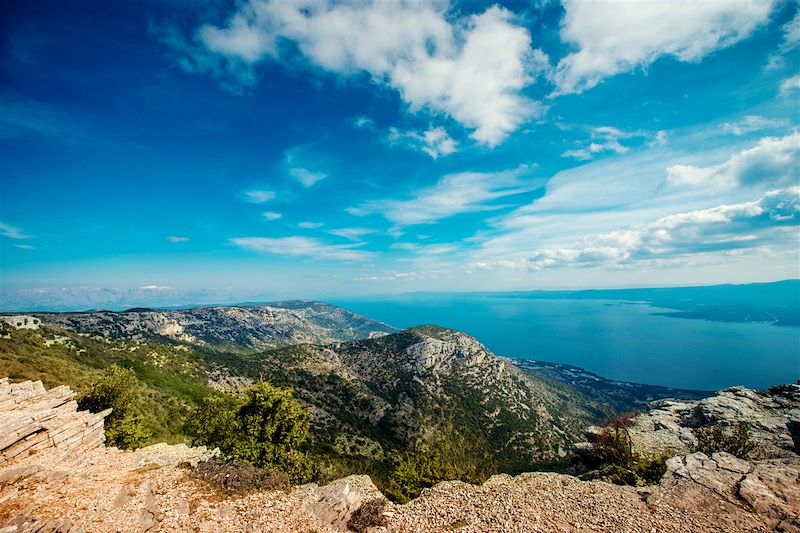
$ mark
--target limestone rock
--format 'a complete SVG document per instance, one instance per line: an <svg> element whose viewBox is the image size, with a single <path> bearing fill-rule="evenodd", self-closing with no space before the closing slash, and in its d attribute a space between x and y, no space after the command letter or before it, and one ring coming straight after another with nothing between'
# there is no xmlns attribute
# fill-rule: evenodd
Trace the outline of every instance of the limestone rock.
<svg viewBox="0 0 800 533"><path fill-rule="evenodd" d="M369 476L359 475L353 475L336 481L326 486L317 488L312 491L312 501L310 505L312 513L324 524L328 525L334 531L344 532L348 530L347 524L353 514L366 502L383 496L372 482Z"/></svg>

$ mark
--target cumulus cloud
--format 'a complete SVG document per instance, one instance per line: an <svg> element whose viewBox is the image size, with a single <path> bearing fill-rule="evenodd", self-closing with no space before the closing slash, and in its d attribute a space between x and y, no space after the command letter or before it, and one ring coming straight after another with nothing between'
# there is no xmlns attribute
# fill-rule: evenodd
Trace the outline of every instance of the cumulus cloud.
<svg viewBox="0 0 800 533"><path fill-rule="evenodd" d="M262 215L266 220L271 221L277 220L281 218L283 214L271 211L267 211L262 213Z"/></svg>
<svg viewBox="0 0 800 533"><path fill-rule="evenodd" d="M747 0L736 0L705 2L656 2L641 0L621 2L601 1L563 0L565 12L561 29L561 40L575 46L577 50L563 58L558 64L552 79L557 86L555 94L579 93L595 86L605 78L648 65L663 56L671 56L682 62L697 62L714 51L731 45L751 35L756 28L767 22L776 0L753 1Z"/></svg>
<svg viewBox="0 0 800 533"><path fill-rule="evenodd" d="M789 124L785 119L771 119L754 115L749 115L736 122L729 122L723 123L722 128L724 132L737 136L741 136L752 132L779 127L783 127Z"/></svg>
<svg viewBox="0 0 800 533"><path fill-rule="evenodd" d="M390 144L402 144L424 152L434 159L457 152L457 143L447 132L443 127L433 127L421 133L414 131L407 131L403 132L395 128L391 128L387 137Z"/></svg>
<svg viewBox="0 0 800 533"><path fill-rule="evenodd" d="M471 264L469 268L486 269L508 268L534 271L569 266L589 266L622 264L645 260L677 258L693 254L713 253L752 248L773 243L789 243L797 241L797 227L800 223L800 187L796 186L770 192L757 200L670 215L641 226L592 235L568 247L543 249L537 250L526 259L515 261L504 260Z"/></svg>
<svg viewBox="0 0 800 533"><path fill-rule="evenodd" d="M341 246L327 244L317 239L297 236L273 238L247 237L230 239L232 244L242 249L259 253L274 255L296 257L309 257L321 259L348 261L360 261L370 259L374 254L366 251L353 249L353 245Z"/></svg>
<svg viewBox="0 0 800 533"><path fill-rule="evenodd" d="M265 203L270 201L274 199L276 195L274 191L258 190L252 190L244 193L245 200L252 203Z"/></svg>
<svg viewBox="0 0 800 533"><path fill-rule="evenodd" d="M428 224L463 213L494 210L504 207L496 203L497 200L531 191L538 185L521 177L528 171L527 166L508 171L492 173L466 172L447 175L440 179L437 184L418 190L411 198L403 200L389 199L369 202L348 212L362 214L377 213L394 223L396 228L420 224Z"/></svg>
<svg viewBox="0 0 800 533"><path fill-rule="evenodd" d="M735 154L722 164L708 167L697 167L689 165L672 165L667 170L666 182L672 186L688 186L692 187L709 186L717 188L729 188L764 183L773 186L797 182L800 165L800 132L795 132L782 138L769 137L761 139L755 146Z"/></svg>
<svg viewBox="0 0 800 533"><path fill-rule="evenodd" d="M0 235L12 239L26 239L30 236L25 235L20 229L14 226L4 223L0 223Z"/></svg>
<svg viewBox="0 0 800 533"><path fill-rule="evenodd" d="M190 238L183 236L167 236L166 240L172 243L181 243L190 241Z"/></svg>
<svg viewBox="0 0 800 533"><path fill-rule="evenodd" d="M173 34L161 39L184 56L184 69L240 78L247 84L253 83L253 65L269 57L282 60L292 56L283 43L290 43L312 64L337 74L348 75L366 72L376 81L397 90L412 112L425 110L450 116L471 130L474 139L489 146L497 145L525 121L541 112L540 106L520 94L547 65L547 58L541 51L532 49L530 33L515 23L511 11L495 6L480 14L449 21L446 17L449 7L445 2L423 3L404 1L391 2L369 1L343 3L272 0L249 0L241 5L222 27L206 25L197 30L196 40L202 47L195 52Z"/></svg>
<svg viewBox="0 0 800 533"><path fill-rule="evenodd" d="M800 75L796 75L785 79L780 83L779 90L780 95L784 96L788 96L792 92L800 89Z"/></svg>

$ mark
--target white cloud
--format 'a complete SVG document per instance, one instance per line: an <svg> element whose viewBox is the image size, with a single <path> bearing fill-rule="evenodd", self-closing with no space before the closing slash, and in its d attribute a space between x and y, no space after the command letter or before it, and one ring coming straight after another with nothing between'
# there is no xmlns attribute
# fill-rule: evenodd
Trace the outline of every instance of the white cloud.
<svg viewBox="0 0 800 533"><path fill-rule="evenodd" d="M422 133L411 131L402 132L395 128L390 128L387 138L391 144L405 144L417 150L423 151L434 159L436 159L441 156L448 155L456 152L458 143L450 137L446 130L442 127L435 127L427 130Z"/></svg>
<svg viewBox="0 0 800 533"><path fill-rule="evenodd" d="M267 211L262 213L262 215L265 219L269 221L273 221L281 218L283 214L271 211Z"/></svg>
<svg viewBox="0 0 800 533"><path fill-rule="evenodd" d="M30 237L24 234L23 234L21 230L14 226L4 223L0 223L0 235L8 238L15 239L26 239Z"/></svg>
<svg viewBox="0 0 800 533"><path fill-rule="evenodd" d="M554 74L555 94L578 93L593 87L608 77L646 66L663 56L672 56L682 62L697 62L714 51L731 45L751 35L756 28L767 22L776 1L733 0L702 2L655 2L646 0L624 1L599 1L563 0L565 12L561 29L561 41L573 44L578 50L568 55L559 62Z"/></svg>
<svg viewBox="0 0 800 533"><path fill-rule="evenodd" d="M783 36L783 40L776 53L771 55L767 65L767 69L775 69L784 66L785 62L785 56L796 48L800 43L800 9L795 12L794 17L782 27Z"/></svg>
<svg viewBox="0 0 800 533"><path fill-rule="evenodd" d="M319 167L328 167L330 164L326 159L315 152L309 144L305 146L296 146L286 151L283 164L285 170L305 188L309 188L328 177L326 172L319 170Z"/></svg>
<svg viewBox="0 0 800 533"><path fill-rule="evenodd" d="M356 207L348 207L343 210L352 216L361 217L368 216L370 213L370 211L364 208Z"/></svg>
<svg viewBox="0 0 800 533"><path fill-rule="evenodd" d="M245 200L251 203L265 203L270 201L274 199L276 195L274 191L258 190L252 190L244 193Z"/></svg>
<svg viewBox="0 0 800 533"><path fill-rule="evenodd" d="M661 218L644 225L592 235L568 247L541 249L522 260L504 260L474 263L468 268L487 269L516 269L536 271L557 267L611 265L658 259L683 258L688 255L728 252L732 250L754 248L773 243L793 245L798 237L796 227L800 222L800 187L790 187L785 189L769 192L758 200L675 214Z"/></svg>
<svg viewBox="0 0 800 533"><path fill-rule="evenodd" d="M419 255L439 255L452 253L457 250L456 246L448 244L428 244L424 245L413 243L393 243L390 248L413 252Z"/></svg>
<svg viewBox="0 0 800 533"><path fill-rule="evenodd" d="M370 252L353 249L352 245L345 246L329 245L316 239L297 236L273 238L248 237L231 239L231 243L240 248L259 253L295 257L303 256L324 259L348 261L358 261L370 259L374 254Z"/></svg>
<svg viewBox="0 0 800 533"><path fill-rule="evenodd" d="M145 286L139 287L139 290L150 291L163 291L172 290L173 288L168 286L149 285Z"/></svg>
<svg viewBox="0 0 800 533"><path fill-rule="evenodd" d="M541 112L540 106L520 94L547 65L547 58L541 51L531 49L531 36L524 27L515 24L511 11L495 6L480 14L449 21L446 17L449 7L446 2L421 3L406 1L387 2L373 1L340 3L273 0L250 0L240 6L223 27L207 25L198 29L197 38L204 48L194 53L184 43L173 36L161 40L194 60L184 68L224 75L240 76L247 84L252 83L252 66L267 57L281 59L292 54L282 54L280 42L292 42L309 62L326 70L345 75L368 72L374 81L386 84L398 91L413 112L424 110L447 115L471 129L473 138L489 146L497 145L525 121ZM225 65L214 64L209 55L222 59Z"/></svg>
<svg viewBox="0 0 800 533"><path fill-rule="evenodd" d="M769 119L764 117L753 115L749 115L736 122L727 122L722 124L722 131L737 136L744 135L751 132L785 126L789 123L784 119Z"/></svg>
<svg viewBox="0 0 800 533"><path fill-rule="evenodd" d="M304 168L291 168L289 172L303 187L308 188L328 177L326 173L320 172L314 172Z"/></svg>
<svg viewBox="0 0 800 533"><path fill-rule="evenodd" d="M463 213L494 210L503 207L494 202L499 199L531 191L537 184L521 179L522 175L528 171L526 166L514 170L492 173L468 172L446 175L435 185L418 190L411 199L403 200L390 199L370 202L354 209L360 213L378 213L395 224L396 228L413 225L431 223Z"/></svg>
<svg viewBox="0 0 800 533"><path fill-rule="evenodd" d="M706 167L699 167L688 165L674 165L667 168L666 182L672 186L689 186L693 187L708 186L719 188L727 188L758 183L765 183L773 186L797 182L800 165L800 133L796 132L782 138L764 137L753 147L735 154L722 164Z"/></svg>
<svg viewBox="0 0 800 533"><path fill-rule="evenodd" d="M15 244L14 246L17 248L25 250L34 250L35 248L34 246L25 244Z"/></svg>
<svg viewBox="0 0 800 533"><path fill-rule="evenodd" d="M359 116L354 119L352 123L356 129L370 129L374 127L374 122L371 118L364 116Z"/></svg>
<svg viewBox="0 0 800 533"><path fill-rule="evenodd" d="M361 237L375 232L375 230L370 229L366 228L356 227L352 227L350 228L341 228L328 230L327 233L350 240L355 241L360 241Z"/></svg>
<svg viewBox="0 0 800 533"><path fill-rule="evenodd" d="M784 79L781 83L779 87L779 93L783 96L787 96L793 91L800 89L800 75L797 75Z"/></svg>
<svg viewBox="0 0 800 533"><path fill-rule="evenodd" d="M595 128L591 132L591 140L586 147L563 152L560 156L581 160L590 160L595 156L604 152L611 152L619 155L628 152L629 148L619 143L620 139L626 139L645 135L640 132L628 133L613 127L604 126Z"/></svg>
<svg viewBox="0 0 800 533"><path fill-rule="evenodd" d="M303 229L307 229L311 230L318 229L324 226L324 224L323 223L313 222L307 222L309 221L305 222L298 223L298 227Z"/></svg>
<svg viewBox="0 0 800 533"><path fill-rule="evenodd" d="M190 238L182 236L167 236L166 240L172 243L181 243L190 241Z"/></svg>

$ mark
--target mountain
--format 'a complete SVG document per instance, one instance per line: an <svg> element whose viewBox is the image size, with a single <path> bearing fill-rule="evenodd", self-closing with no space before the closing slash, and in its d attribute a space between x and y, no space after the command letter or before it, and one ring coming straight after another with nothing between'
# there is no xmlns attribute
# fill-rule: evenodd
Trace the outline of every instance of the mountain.
<svg viewBox="0 0 800 533"><path fill-rule="evenodd" d="M500 474L479 485L448 480L434 486L407 505L389 503L368 476L349 476L324 486L309 484L289 490L270 490L270 486L242 492L223 490L219 480L237 476L237 470L204 448L158 444L132 452L103 447L96 430L102 431L103 414L76 413L70 388L58 387L47 390L38 383L13 383L0 377L0 425L13 428L0 442L0 530L7 532L112 531L274 531L443 533L449 531L497 532L502 531L551 532L595 531L739 533L800 531L800 458L796 454L770 459L741 459L724 452L680 454L666 461L665 471L656 484L636 489L554 473L527 473L514 477ZM763 407L772 408L770 397L754 398L752 391L738 390L707 401L705 407L729 425L752 409L754 400Z"/></svg>
<svg viewBox="0 0 800 533"><path fill-rule="evenodd" d="M323 303L308 301L288 301L248 306L203 307L179 310L167 310L135 308L120 312L102 311L67 313L32 313L28 315L40 320L43 325L110 339L145 340L163 340L237 351L246 350L260 350L301 343L325 343L353 340L381 335L395 331L392 327L360 316L338 307Z"/></svg>
<svg viewBox="0 0 800 533"><path fill-rule="evenodd" d="M251 375L257 372L270 382L295 389L295 396L314 409L315 443L320 449L334 449L357 460L381 460L390 452L409 449L419 445L447 447L446 453L454 452L452 446L459 446L464 459L497 471L519 470L523 465L531 469L536 462L557 460L562 457L589 417L581 404L582 399L568 388L528 375L490 352L474 339L462 333L433 326L424 326L376 338L345 343L294 346L265 352L249 359Z"/></svg>
<svg viewBox="0 0 800 533"><path fill-rule="evenodd" d="M294 390L294 397L312 410L312 426L306 451L325 467L325 477L332 478L356 472L373 474L380 484L404 460L444 461L455 466L457 476L479 481L496 472L520 472L536 468L540 462L562 460L592 416L585 407L585 398L566 385L552 383L519 370L465 334L428 325L385 335L388 328L330 306L304 302L275 307L247 308L211 308L183 311L132 310L124 313L36 314L26 327L20 318L2 326L0 365L11 379L43 380L47 386L67 384L79 391L101 370L112 364L134 369L143 386L134 411L142 415L152 431L154 441L187 442L181 426L199 399L218 390L235 392L261 379ZM357 333L374 337L346 342L306 343L255 352L256 342L289 342L304 335L318 339L353 336ZM284 327L288 334L280 338L265 322L242 318L271 316L307 317L296 322L306 329ZM52 328L53 324L66 324L81 332ZM247 349L232 350L236 342L244 342ZM231 327L213 320L229 319ZM339 323L348 325L342 330L335 329Z"/></svg>

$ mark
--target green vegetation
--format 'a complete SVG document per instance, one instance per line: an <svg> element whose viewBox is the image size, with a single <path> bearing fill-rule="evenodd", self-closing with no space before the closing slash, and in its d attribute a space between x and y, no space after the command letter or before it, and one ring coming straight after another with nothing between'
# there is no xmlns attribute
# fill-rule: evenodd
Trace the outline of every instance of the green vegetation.
<svg viewBox="0 0 800 533"><path fill-rule="evenodd" d="M475 377L475 384L467 385L461 376L444 376L435 389L421 384L402 361L409 346L420 341L420 333L445 341L453 332L433 327L339 345L332 361L330 349L312 345L298 345L256 353L228 352L167 341L111 340L56 329L20 330L3 327L0 337L0 368L13 380L42 380L47 387L67 384L79 393L83 405L98 410L107 405L120 420L107 426L108 443L127 448L158 442L206 444L218 448L236 461L214 466L208 476L223 479L229 474L260 487L280 471L296 483L314 479L324 482L355 473L370 475L378 487L397 501L406 501L439 481L457 479L480 483L495 473L516 473L540 469L560 442L545 432L553 425L566 435L577 435L581 420L574 414L581 401L561 385L540 384L533 378L535 390L517 374L499 384ZM516 405L540 400L539 393L547 394L547 408L554 416L543 429L539 424L539 411L513 411L505 393L507 388L516 391ZM215 380L222 385L229 378L266 381L237 396L210 389L205 383ZM324 414L312 421L309 410ZM221 483L222 490L237 490Z"/></svg>
<svg viewBox="0 0 800 533"><path fill-rule="evenodd" d="M740 420L732 427L730 432L726 432L724 428L721 424L695 429L694 432L698 443L695 451L700 451L708 455L718 452L726 452L740 458L746 459L755 448L755 444L750 440L750 433L746 423Z"/></svg>
<svg viewBox="0 0 800 533"><path fill-rule="evenodd" d="M120 446L128 446L125 435L133 434L137 445L160 442L175 443L190 441L183 431L184 422L191 410L201 398L213 392L205 383L205 372L216 353L207 350L166 343L134 341L113 341L80 335L69 331L44 328L37 330L16 330L8 325L0 328L0 367L4 376L8 376L12 381L41 380L47 388L68 384L82 398L94 387L107 369L113 366L133 372L137 381L126 401L121 403L129 418L117 427L118 433L106 433L110 444L117 441ZM141 443L142 432L130 430L136 427L151 434L145 443ZM120 412L118 407L112 414L112 419L118 417ZM142 424L132 422L137 416Z"/></svg>
<svg viewBox="0 0 800 533"><path fill-rule="evenodd" d="M658 483L666 471L666 456L649 457L636 454L633 450L630 434L628 430L634 423L635 413L627 413L614 418L595 436L591 453L583 458L589 468L597 468L597 476L610 482L621 485L643 486Z"/></svg>
<svg viewBox="0 0 800 533"><path fill-rule="evenodd" d="M105 432L107 444L124 449L135 449L145 444L153 433L144 426L141 415L133 414L131 410L137 395L139 384L135 374L132 370L123 368L113 365L91 383L87 391L77 398L80 410L88 410L95 413L111 408L111 413L105 418Z"/></svg>
<svg viewBox="0 0 800 533"><path fill-rule="evenodd" d="M240 396L209 396L203 399L193 413L186 425L186 431L195 438L193 443L219 448L225 455L247 461L257 467L276 469L286 473L292 482L301 483L310 481L318 476L319 469L300 449L307 436L309 428L309 411L294 401L290 390L278 389L267 383L260 383L249 388Z"/></svg>

